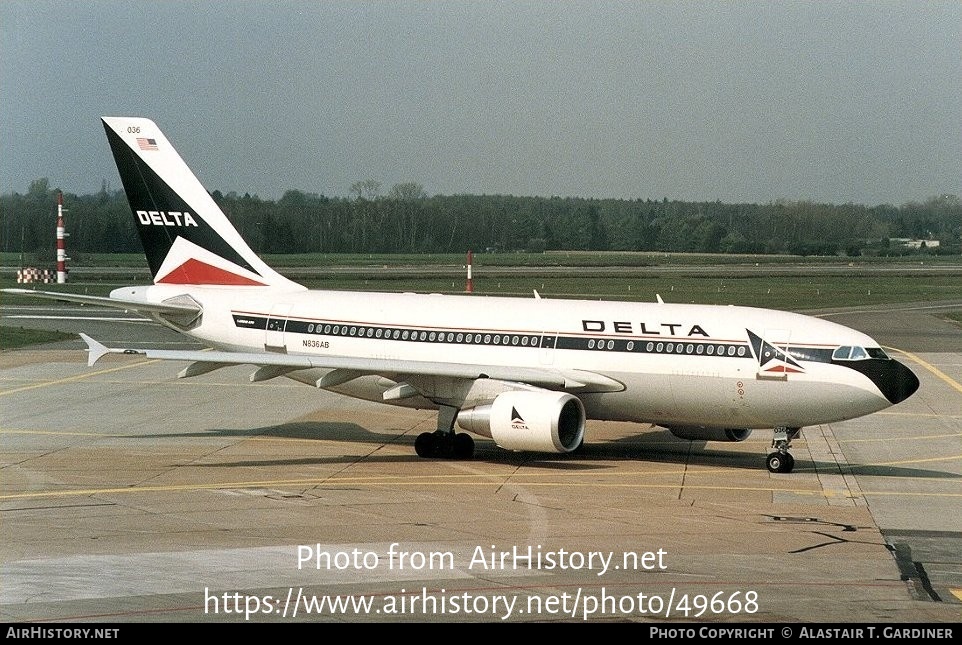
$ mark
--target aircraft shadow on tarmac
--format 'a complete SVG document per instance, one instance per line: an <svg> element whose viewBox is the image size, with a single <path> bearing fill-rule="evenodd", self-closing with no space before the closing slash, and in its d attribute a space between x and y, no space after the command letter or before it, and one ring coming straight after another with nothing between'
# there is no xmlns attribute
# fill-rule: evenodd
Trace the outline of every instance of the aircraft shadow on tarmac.
<svg viewBox="0 0 962 645"><path fill-rule="evenodd" d="M606 468L604 462L619 461L637 461L756 470L763 467L764 453L726 450L715 446L706 449L707 442L679 439L668 431L643 430L638 435L605 441L586 442L578 451L563 454L521 453L504 450L488 439L476 438L474 461L511 464L549 470L589 470ZM289 440L342 442L362 444L410 446L411 454L353 454L291 458L284 457L205 464L197 466L222 468L260 466L278 466L366 462L387 463L417 462L424 459L414 454L413 445L417 434L398 429L396 433L371 431L357 424L338 422L297 422L257 428L239 429L212 429L207 431L137 435L130 438L193 438L232 437L243 438L266 437ZM946 472L888 465L850 464L847 468L855 475L930 479L962 479L962 475ZM838 473L836 462L815 462L796 453L795 472L817 471L824 473Z"/></svg>

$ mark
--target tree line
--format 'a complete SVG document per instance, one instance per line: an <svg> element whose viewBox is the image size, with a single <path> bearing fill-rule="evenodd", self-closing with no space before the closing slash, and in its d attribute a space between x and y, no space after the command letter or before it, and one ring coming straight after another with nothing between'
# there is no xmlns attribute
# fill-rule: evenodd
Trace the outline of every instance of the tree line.
<svg viewBox="0 0 962 645"><path fill-rule="evenodd" d="M541 252L546 250L641 251L822 255L894 255L920 251L903 247L896 240L907 238L929 241L921 251L959 254L962 219L962 203L956 195L943 195L898 206L888 205L824 204L805 201L776 201L766 204L608 199L474 195L428 196L419 184L398 184L382 197L379 183L369 180L353 184L351 197L331 197L292 189L275 201L248 194L212 192L213 197L255 251L262 253L461 253L468 250ZM97 194L64 194L70 253L141 252L141 247L123 191L111 191L105 183ZM54 255L57 194L46 179L37 179L25 194L13 193L0 196L0 251L31 253L43 258Z"/></svg>

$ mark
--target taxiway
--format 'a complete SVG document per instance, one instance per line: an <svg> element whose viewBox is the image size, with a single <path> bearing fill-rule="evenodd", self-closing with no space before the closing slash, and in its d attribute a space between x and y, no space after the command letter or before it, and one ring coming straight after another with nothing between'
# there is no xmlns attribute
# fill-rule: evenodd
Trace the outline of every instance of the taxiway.
<svg viewBox="0 0 962 645"><path fill-rule="evenodd" d="M589 423L584 452L560 456L511 454L480 438L473 461L423 460L413 454L414 437L435 427L434 414L370 404L326 393L280 378L251 386L246 368L232 368L178 381L179 364L113 355L89 369L80 341L0 353L0 619L5 622L318 620L356 622L550 621L958 622L962 607L962 331L923 309L902 312L854 311L826 314L875 335L917 373L923 385L915 396L888 411L844 423L806 428L793 446L797 467L791 475L771 474L763 467L771 433L757 432L742 444L689 443L656 428L623 423ZM33 324L84 330L110 345L178 343L178 336L153 325L104 320L44 323ZM662 550L664 568L646 568L633 558ZM307 549L327 557L328 567L302 561ZM48 315L5 309L2 315ZM94 318L89 307L73 317Z"/></svg>

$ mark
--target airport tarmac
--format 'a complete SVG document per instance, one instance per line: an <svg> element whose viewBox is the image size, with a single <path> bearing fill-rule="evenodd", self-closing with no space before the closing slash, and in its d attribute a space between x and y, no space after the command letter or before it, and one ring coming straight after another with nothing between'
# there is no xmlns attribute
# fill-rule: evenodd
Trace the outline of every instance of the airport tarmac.
<svg viewBox="0 0 962 645"><path fill-rule="evenodd" d="M183 381L175 377L182 364L111 355L90 369L79 341L0 353L0 621L221 622L312 620L355 622L683 621L690 623L743 622L960 622L962 606L962 331L920 307L824 314L872 334L915 371L923 383L918 393L898 406L859 420L806 428L793 446L797 466L792 474L770 474L763 465L772 435L758 430L745 443L690 443L644 425L589 422L586 449L575 455L514 455L480 438L472 461L423 460L413 454L416 434L434 429L435 414L355 401L280 378L251 386L246 368L229 368ZM154 325L98 318L91 310L5 308L2 321L86 331L109 345L176 346L178 336Z"/></svg>

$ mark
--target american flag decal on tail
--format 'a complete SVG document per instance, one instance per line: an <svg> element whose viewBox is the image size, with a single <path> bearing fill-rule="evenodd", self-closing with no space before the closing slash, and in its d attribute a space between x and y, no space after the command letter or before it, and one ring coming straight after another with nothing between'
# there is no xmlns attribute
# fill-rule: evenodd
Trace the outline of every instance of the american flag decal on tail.
<svg viewBox="0 0 962 645"><path fill-rule="evenodd" d="M141 150L150 151L157 151L158 147L155 139L147 138L137 138L138 145Z"/></svg>

